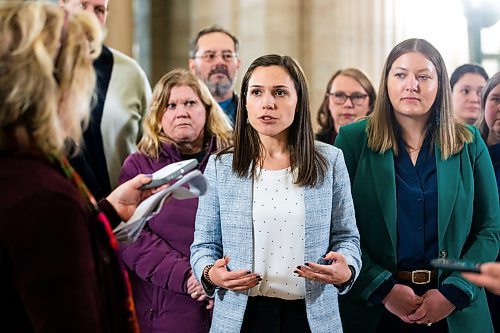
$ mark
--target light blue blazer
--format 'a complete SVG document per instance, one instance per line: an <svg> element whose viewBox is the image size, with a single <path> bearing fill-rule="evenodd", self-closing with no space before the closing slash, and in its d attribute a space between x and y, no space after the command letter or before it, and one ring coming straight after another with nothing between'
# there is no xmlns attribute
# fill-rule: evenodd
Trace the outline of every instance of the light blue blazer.
<svg viewBox="0 0 500 333"><path fill-rule="evenodd" d="M191 247L191 263L195 276L200 280L204 267L227 255L230 257L229 269L235 270L242 269L253 270L253 239L252 204L253 182L251 178L239 178L232 170L232 152L219 157L211 156L205 171L210 185L207 195L200 197L196 220L194 241ZM306 215L304 262L309 261L315 262L322 256L330 251L335 251L344 254L349 265L354 267L357 275L361 268L359 236L355 221L355 217L349 179L342 152L333 146L316 142L317 148L325 157L328 162L328 168L324 182L314 188L306 187L304 191ZM305 298L308 322L312 332L343 332L338 308L338 290L334 285L306 280ZM217 288L214 294L215 304L211 332L240 332L248 297L248 291L235 292ZM349 286L341 292L348 292Z"/></svg>

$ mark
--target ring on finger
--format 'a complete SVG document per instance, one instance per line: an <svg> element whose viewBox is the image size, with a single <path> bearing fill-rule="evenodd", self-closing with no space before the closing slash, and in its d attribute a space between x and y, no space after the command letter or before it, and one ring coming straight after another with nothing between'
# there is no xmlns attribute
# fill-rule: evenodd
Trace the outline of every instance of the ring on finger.
<svg viewBox="0 0 500 333"><path fill-rule="evenodd" d="M196 291L192 293L193 298L194 297L197 297L198 296L198 292Z"/></svg>
<svg viewBox="0 0 500 333"><path fill-rule="evenodd" d="M432 322L430 322L426 324L428 325L426 326L430 327L432 324Z"/></svg>

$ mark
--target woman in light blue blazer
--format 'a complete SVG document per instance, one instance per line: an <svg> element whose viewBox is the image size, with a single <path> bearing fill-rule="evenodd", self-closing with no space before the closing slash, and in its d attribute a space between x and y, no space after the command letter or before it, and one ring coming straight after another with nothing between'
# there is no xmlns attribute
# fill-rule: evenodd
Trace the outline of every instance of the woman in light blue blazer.
<svg viewBox="0 0 500 333"><path fill-rule="evenodd" d="M234 146L210 158L205 173L210 183L210 188L206 196L200 198L196 221L194 241L191 247L191 265L196 276L202 283L208 295L215 297L215 304L211 332L342 332L337 300L339 295L348 292L361 268L359 237L355 222L349 179L341 150L315 141L312 130L307 83L300 66L289 56L267 55L256 59L250 66L243 79L236 125Z"/></svg>

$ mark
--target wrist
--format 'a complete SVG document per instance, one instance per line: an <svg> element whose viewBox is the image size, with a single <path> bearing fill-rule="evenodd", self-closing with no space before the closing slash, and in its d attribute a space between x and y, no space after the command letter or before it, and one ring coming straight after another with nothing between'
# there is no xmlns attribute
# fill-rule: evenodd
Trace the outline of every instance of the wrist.
<svg viewBox="0 0 500 333"><path fill-rule="evenodd" d="M355 270L353 266L352 265L348 265L349 271L350 269L351 274L348 280L347 280L339 285L334 285L339 289L344 289L353 283L355 276Z"/></svg>
<svg viewBox="0 0 500 333"><path fill-rule="evenodd" d="M204 267L202 277L203 278L205 283L206 283L207 287L209 287L213 288L217 287L215 283L211 280L209 273L211 269L211 268L215 265L211 264Z"/></svg>

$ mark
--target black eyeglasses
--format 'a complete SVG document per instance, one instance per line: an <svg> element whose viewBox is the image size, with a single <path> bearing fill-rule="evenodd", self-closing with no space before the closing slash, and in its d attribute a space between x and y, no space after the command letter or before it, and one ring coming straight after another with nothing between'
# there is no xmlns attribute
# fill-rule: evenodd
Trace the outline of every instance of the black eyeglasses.
<svg viewBox="0 0 500 333"><path fill-rule="evenodd" d="M334 92L332 93L327 93L327 95L333 98L334 103L339 105L343 105L346 101L349 98L353 104L357 106L361 106L368 95L369 94L356 93L350 94L352 95L348 95L343 92Z"/></svg>
<svg viewBox="0 0 500 333"><path fill-rule="evenodd" d="M229 51L225 51L220 53L212 51L207 51L202 54L194 57L196 58L200 58L204 61L210 63L214 61L215 61L219 54L224 62L230 62L237 58L237 54L233 52Z"/></svg>

